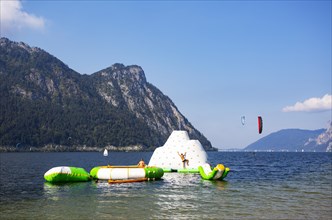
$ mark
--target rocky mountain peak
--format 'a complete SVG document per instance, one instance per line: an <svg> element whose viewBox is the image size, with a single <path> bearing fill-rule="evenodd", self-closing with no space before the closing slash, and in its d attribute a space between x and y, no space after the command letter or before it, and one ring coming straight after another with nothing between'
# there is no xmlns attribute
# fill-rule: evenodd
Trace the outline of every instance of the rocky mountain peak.
<svg viewBox="0 0 332 220"><path fill-rule="evenodd" d="M146 79L145 74L143 70L140 66L136 65L134 65L126 66L122 64L116 63L109 67L96 73L95 74L103 77L107 79L115 79L119 81L120 82L122 82L129 79L133 82L144 83L146 83Z"/></svg>
<svg viewBox="0 0 332 220"><path fill-rule="evenodd" d="M18 48L22 49L27 52L30 53L44 51L37 47L31 47L27 44L23 42L13 42L8 39L3 37L4 38L0 38L0 47L9 49L10 50Z"/></svg>
<svg viewBox="0 0 332 220"><path fill-rule="evenodd" d="M36 100L55 100L53 99L61 100L65 97L80 96L81 92L78 83L80 76L78 73L72 70L66 65L58 59L45 51L36 47L31 47L25 43L21 42L13 42L6 38L0 38L0 74L4 74L5 79L16 83L12 83L8 89L11 93L27 99Z"/></svg>
<svg viewBox="0 0 332 220"><path fill-rule="evenodd" d="M327 152L332 152L332 122L330 121L329 120L328 125L326 131L325 131L316 137L314 138L309 138L307 142L303 146L321 149L326 149Z"/></svg>
<svg viewBox="0 0 332 220"><path fill-rule="evenodd" d="M150 128L157 131L166 137L174 130L186 130L191 137L199 139L207 148L211 148L211 143L206 140L201 133L196 130L180 112L172 101L154 86L146 81L145 75L143 69L138 65L125 66L122 64L115 64L110 67L93 74L96 86L100 96L114 107L121 108L128 110L139 119L144 121Z"/></svg>

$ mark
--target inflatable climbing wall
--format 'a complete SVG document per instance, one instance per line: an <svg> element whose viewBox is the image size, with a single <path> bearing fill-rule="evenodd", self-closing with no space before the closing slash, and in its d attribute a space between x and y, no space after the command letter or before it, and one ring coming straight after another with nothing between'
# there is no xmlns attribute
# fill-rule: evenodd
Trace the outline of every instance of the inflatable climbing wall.
<svg viewBox="0 0 332 220"><path fill-rule="evenodd" d="M201 144L198 140L190 140L187 131L173 131L163 146L156 148L149 162L148 166L155 166L160 167L164 169L172 169L176 170L181 169L196 169L203 164L207 163L207 155L204 149ZM181 153L186 155L185 159L189 160L189 165L186 163L184 163L179 155Z"/></svg>

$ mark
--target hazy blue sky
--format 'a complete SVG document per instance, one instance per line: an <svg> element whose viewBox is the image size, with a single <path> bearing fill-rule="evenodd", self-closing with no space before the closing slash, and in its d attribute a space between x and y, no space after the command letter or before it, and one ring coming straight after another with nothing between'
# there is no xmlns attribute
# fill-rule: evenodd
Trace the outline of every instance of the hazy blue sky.
<svg viewBox="0 0 332 220"><path fill-rule="evenodd" d="M43 49L60 59L70 67L80 73L90 74L117 63L140 65L144 70L148 81L160 89L165 95L169 96L189 121L209 139L214 147L223 148L242 148L271 133L286 128L317 129L326 127L331 115L331 1L166 1L32 1L1 0L1 36L16 41L21 41ZM263 116L264 126L263 133L259 135L257 131L257 115ZM246 117L246 125L241 125L241 115Z"/></svg>

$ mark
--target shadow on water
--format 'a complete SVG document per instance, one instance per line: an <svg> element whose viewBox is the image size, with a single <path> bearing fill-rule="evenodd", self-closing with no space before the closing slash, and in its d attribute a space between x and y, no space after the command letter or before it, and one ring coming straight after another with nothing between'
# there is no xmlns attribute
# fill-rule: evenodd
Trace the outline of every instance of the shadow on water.
<svg viewBox="0 0 332 220"><path fill-rule="evenodd" d="M224 180L220 181L221 180L203 180L202 178L201 183L203 187L214 188L218 190L227 190L228 186L229 186L229 182Z"/></svg>

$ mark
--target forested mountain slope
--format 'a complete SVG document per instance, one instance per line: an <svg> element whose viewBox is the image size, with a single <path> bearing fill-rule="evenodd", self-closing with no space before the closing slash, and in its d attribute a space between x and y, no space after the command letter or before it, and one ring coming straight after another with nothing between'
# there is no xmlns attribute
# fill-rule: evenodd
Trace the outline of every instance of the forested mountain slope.
<svg viewBox="0 0 332 220"><path fill-rule="evenodd" d="M71 69L57 58L39 48L1 38L0 45L0 146L6 146L20 148L41 147L60 145L66 150L82 149L87 147L102 148L112 146L112 149L119 149L124 146L133 146L137 150L153 149L163 144L172 131L180 129L187 130L191 138L200 140L206 150L213 150L211 143L197 130L191 124L179 111L172 101L153 85L147 82L142 68L136 65L130 66L125 66L121 64L116 64L90 75L82 75Z"/></svg>

